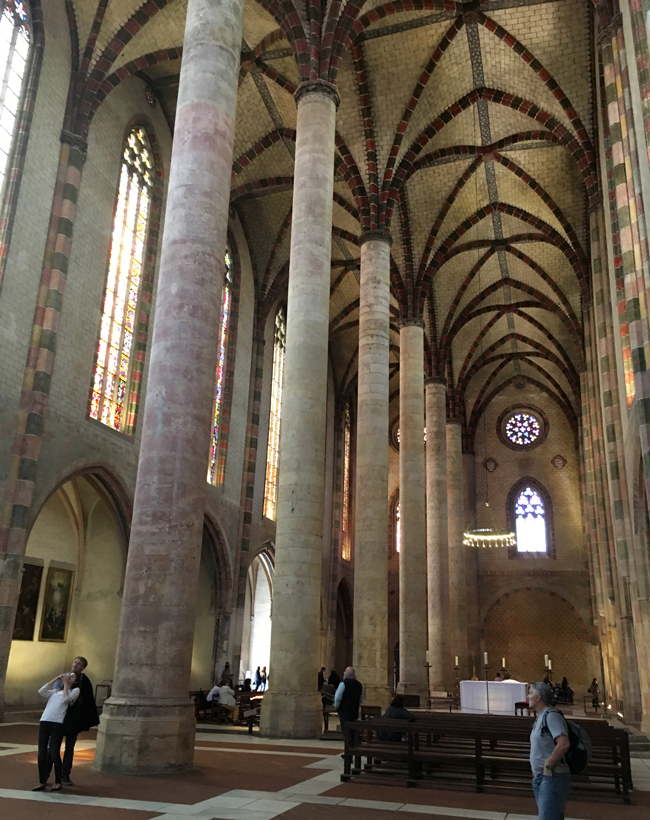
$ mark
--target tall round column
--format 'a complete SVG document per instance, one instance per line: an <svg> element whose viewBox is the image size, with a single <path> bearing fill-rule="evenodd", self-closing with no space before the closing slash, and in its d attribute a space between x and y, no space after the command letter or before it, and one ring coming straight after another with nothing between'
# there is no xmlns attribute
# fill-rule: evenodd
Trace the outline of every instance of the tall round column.
<svg viewBox="0 0 650 820"><path fill-rule="evenodd" d="M320 665L320 616L329 321L329 305L335 130L335 121L338 93L329 83L318 81L304 83L297 89L297 127L288 301L287 345L285 358L276 537L276 555L270 664L270 691L265 696L261 719L261 732L264 736L302 738L321 736L322 707L316 686L316 675Z"/></svg>
<svg viewBox="0 0 650 820"><path fill-rule="evenodd" d="M424 418L424 331L422 320L406 320L402 325L400 333L400 447L399 474L401 545L399 563L399 592L400 678L398 689L399 693L420 695L424 699L427 695L426 662L427 640L427 574L425 509Z"/></svg>
<svg viewBox="0 0 650 820"><path fill-rule="evenodd" d="M466 583L465 548L463 544L464 519L463 486L462 431L460 419L448 419L446 428L447 442L447 492L448 514L449 564L449 600L450 646L451 654L459 657L460 673L461 679L468 677L469 664L468 651L466 596Z"/></svg>
<svg viewBox="0 0 650 820"><path fill-rule="evenodd" d="M465 546L467 621L468 649L469 660L473 656L478 660L480 653L481 628L480 619L479 560L479 550L473 547ZM466 529L476 526L476 498L475 457L473 453L463 453L462 457L463 465L463 481L464 525Z"/></svg>
<svg viewBox="0 0 650 820"><path fill-rule="evenodd" d="M188 697L206 487L206 473L217 354L242 28L243 0L189 0L167 203L143 429L112 695L104 706L94 765L101 770L138 774L180 770L192 766L195 728L193 706Z"/></svg>
<svg viewBox="0 0 650 820"><path fill-rule="evenodd" d="M448 541L446 411L446 380L442 378L431 378L426 381L426 483L427 541L428 617L428 641L430 670L429 683L431 692L447 691L451 684L451 664L449 646L449 558Z"/></svg>
<svg viewBox="0 0 650 820"><path fill-rule="evenodd" d="M387 706L390 694L387 682L387 606L388 590L387 567L387 516L389 456L388 447L389 405L390 283L390 248L393 240L387 232L375 231L361 236L359 345L355 512L354 664L358 678L365 687L367 703Z"/></svg>

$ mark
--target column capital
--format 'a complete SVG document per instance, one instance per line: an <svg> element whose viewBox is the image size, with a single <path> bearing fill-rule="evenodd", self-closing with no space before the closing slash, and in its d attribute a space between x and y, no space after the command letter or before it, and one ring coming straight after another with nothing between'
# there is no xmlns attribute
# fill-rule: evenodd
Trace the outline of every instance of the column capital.
<svg viewBox="0 0 650 820"><path fill-rule="evenodd" d="M435 377L430 377L426 378L424 382L425 386L432 385L443 385L446 389L447 383L446 377L433 376Z"/></svg>
<svg viewBox="0 0 650 820"><path fill-rule="evenodd" d="M446 419L446 423L449 425L457 425L461 426L462 424L462 419L458 417L450 417Z"/></svg>
<svg viewBox="0 0 650 820"><path fill-rule="evenodd" d="M418 327L424 329L425 325L423 318L409 317L404 319L400 320L399 325L400 330L404 328L413 326Z"/></svg>
<svg viewBox="0 0 650 820"><path fill-rule="evenodd" d="M622 14L619 12L611 18L608 24L597 33L597 41L600 46L611 43L614 38L622 27Z"/></svg>
<svg viewBox="0 0 650 820"><path fill-rule="evenodd" d="M393 243L393 237L388 231L381 229L372 229L374 230L363 231L359 238L359 247L369 241L382 241L392 247Z"/></svg>
<svg viewBox="0 0 650 820"><path fill-rule="evenodd" d="M62 129L60 136L60 142L71 146L78 149L82 155L85 163L87 157L88 143L86 138L65 129Z"/></svg>
<svg viewBox="0 0 650 820"><path fill-rule="evenodd" d="M301 82L294 94L294 96L297 106L303 98L309 94L314 93L321 93L330 98L334 103L337 110L340 104L340 96L335 85L324 80L320 79Z"/></svg>

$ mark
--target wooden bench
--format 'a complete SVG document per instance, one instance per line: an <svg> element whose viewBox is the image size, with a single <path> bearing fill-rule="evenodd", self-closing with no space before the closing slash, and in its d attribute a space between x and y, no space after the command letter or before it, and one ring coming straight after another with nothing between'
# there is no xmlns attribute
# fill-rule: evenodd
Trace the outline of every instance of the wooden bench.
<svg viewBox="0 0 650 820"><path fill-rule="evenodd" d="M483 791L486 781L484 772L489 771L491 785L530 786L529 739L533 719L525 718L425 713L418 715L415 723L374 718L361 722L346 724L343 781L363 773L406 777L407 785L413 786L422 779L435 779L448 773L449 769L464 771L464 777L471 775L476 791ZM626 731L609 726L605 721L583 720L578 721L584 724L592 740L593 757L585 773L572 778L572 784L580 790L601 791L613 782L616 794L622 795L625 802L629 802L629 792L633 788L629 752L629 741ZM407 742L391 743L380 740L381 732L401 732ZM395 765L388 772L384 761ZM361 762L364 757L368 761L362 771Z"/></svg>

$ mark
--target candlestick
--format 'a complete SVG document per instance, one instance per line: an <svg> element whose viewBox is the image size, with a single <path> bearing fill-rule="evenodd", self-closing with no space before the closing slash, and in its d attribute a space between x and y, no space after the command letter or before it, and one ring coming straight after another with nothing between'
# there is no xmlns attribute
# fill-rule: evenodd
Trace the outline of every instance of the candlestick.
<svg viewBox="0 0 650 820"><path fill-rule="evenodd" d="M426 654L426 663L429 663L429 652L427 649Z"/></svg>

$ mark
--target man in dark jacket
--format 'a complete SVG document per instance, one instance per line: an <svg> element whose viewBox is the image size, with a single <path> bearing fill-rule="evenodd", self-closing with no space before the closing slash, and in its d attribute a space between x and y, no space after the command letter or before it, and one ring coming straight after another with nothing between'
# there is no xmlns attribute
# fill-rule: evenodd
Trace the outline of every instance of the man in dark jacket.
<svg viewBox="0 0 650 820"><path fill-rule="evenodd" d="M344 733L346 723L358 720L360 704L363 702L363 688L361 683L356 680L356 674L354 668L346 667L344 674L344 680L340 683L335 695L334 704L338 712L341 730Z"/></svg>
<svg viewBox="0 0 650 820"><path fill-rule="evenodd" d="M77 699L69 709L64 721L64 729L66 741L62 767L62 784L72 786L73 784L70 778L74 754L74 750L78 734L86 731L95 726L99 725L99 716L95 701L93 686L85 672L88 662L85 657L79 656L74 659L70 670L76 674L76 684L81 690Z"/></svg>

